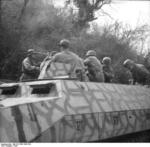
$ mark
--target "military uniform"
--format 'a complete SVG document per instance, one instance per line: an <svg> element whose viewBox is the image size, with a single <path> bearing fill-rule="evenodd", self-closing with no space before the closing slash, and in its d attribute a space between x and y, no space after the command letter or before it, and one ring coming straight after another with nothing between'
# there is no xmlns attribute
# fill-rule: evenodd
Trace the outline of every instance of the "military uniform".
<svg viewBox="0 0 150 147"><path fill-rule="evenodd" d="M133 80L133 84L137 83L136 82L143 85L148 84L150 84L150 74L148 70L146 69L144 65L140 64L135 64L135 66L132 66L134 67L130 70L132 74Z"/></svg>
<svg viewBox="0 0 150 147"><path fill-rule="evenodd" d="M137 64L132 61L133 60L128 59L124 62L124 66L130 70L132 74L133 80L133 84L138 83L144 85L150 84L150 72L146 69L144 65L140 64Z"/></svg>
<svg viewBox="0 0 150 147"><path fill-rule="evenodd" d="M82 81L86 80L85 79L85 71L84 73L85 68L83 62L83 61L79 56L72 52L68 50L64 51L63 51L54 55L54 57L53 57L51 62L57 62L64 63L68 64L69 63L71 64L71 68L68 74L69 76L73 78L77 77ZM80 75L80 79L79 77Z"/></svg>
<svg viewBox="0 0 150 147"><path fill-rule="evenodd" d="M105 80L106 83L110 83L112 80L114 76L112 67L111 66L103 65L103 69Z"/></svg>
<svg viewBox="0 0 150 147"><path fill-rule="evenodd" d="M84 63L87 68L88 74L87 72L90 81L97 82L104 82L104 76L103 72L102 65L95 55L95 52L94 54L90 54L92 53L92 49L91 51L87 52L87 56L88 56L84 61Z"/></svg>
<svg viewBox="0 0 150 147"><path fill-rule="evenodd" d="M113 68L111 66L111 58L107 57L104 57L102 61L103 65L103 70L104 74L105 82L108 83L112 82L113 76L114 78Z"/></svg>
<svg viewBox="0 0 150 147"><path fill-rule="evenodd" d="M150 53L149 53L145 56L144 61L144 63L145 67L149 70L150 73Z"/></svg>
<svg viewBox="0 0 150 147"><path fill-rule="evenodd" d="M23 60L22 65L22 74L20 78L20 81L33 79L37 79L39 74L39 67L35 66L35 65L31 59L29 58L31 57L27 57Z"/></svg>

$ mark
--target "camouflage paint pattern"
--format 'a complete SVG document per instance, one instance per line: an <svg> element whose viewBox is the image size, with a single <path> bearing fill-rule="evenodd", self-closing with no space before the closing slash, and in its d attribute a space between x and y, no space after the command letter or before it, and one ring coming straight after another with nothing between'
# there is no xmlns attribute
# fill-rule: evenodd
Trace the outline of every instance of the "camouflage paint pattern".
<svg viewBox="0 0 150 147"><path fill-rule="evenodd" d="M71 64L67 63L69 64L64 64L57 62L52 62L50 65L50 61L46 61L44 66L43 67L42 71L40 72L39 79L47 79L60 76L67 76L71 69Z"/></svg>
<svg viewBox="0 0 150 147"><path fill-rule="evenodd" d="M137 86L131 86L110 84L96 83L61 80L46 80L44 81L38 81L30 82L18 83L19 87L16 94L8 97L1 95L0 107L0 142L32 142L30 141L39 142L80 142L100 140L105 138L109 138L134 132L137 132L150 129L150 92L148 88ZM42 85L52 83L56 85L54 90L47 94L31 94L32 89L30 85ZM1 86L5 87L10 86L9 84L2 84Z"/></svg>
<svg viewBox="0 0 150 147"><path fill-rule="evenodd" d="M50 61L46 61L44 66L43 67L41 71L38 79L45 79L60 78L64 77L65 78L73 78L77 80L78 78L78 76L76 74L76 70L80 70L81 69L76 69L75 67L74 71L72 71L72 67L70 66L73 66L69 63L66 64L58 62L54 62L50 63ZM84 81L89 81L89 80L86 74L84 73L86 72L81 73L83 74L82 76L84 77Z"/></svg>
<svg viewBox="0 0 150 147"><path fill-rule="evenodd" d="M83 142L100 140L115 137L113 136L118 136L150 129L150 92L149 88L138 86L99 83L85 82L81 82L73 80L46 80L29 81L27 82L0 84L0 142ZM46 87L49 84L49 93L42 93L42 87ZM10 94L10 91L17 87L16 92ZM45 72L40 75L44 77ZM33 91L38 87L38 91Z"/></svg>

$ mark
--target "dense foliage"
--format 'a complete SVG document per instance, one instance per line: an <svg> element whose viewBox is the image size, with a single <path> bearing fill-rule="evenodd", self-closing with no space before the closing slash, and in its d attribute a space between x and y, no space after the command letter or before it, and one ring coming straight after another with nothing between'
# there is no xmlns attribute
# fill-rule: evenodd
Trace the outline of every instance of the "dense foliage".
<svg viewBox="0 0 150 147"><path fill-rule="evenodd" d="M74 21L73 21L76 16L73 12L71 8L55 8L53 4L45 4L40 0L30 0L26 6L26 9L24 9L24 0L2 1L1 6L0 37L0 79L5 79L18 80L21 73L21 63L26 54L27 49L32 48L40 52L46 52L54 50L59 51L58 44L59 40L63 38L67 38L71 40L71 49L84 59L87 50L92 49L96 50L100 61L105 56L111 57L114 69L116 76L115 82L127 83L128 77L126 73L127 72L122 66L123 61L128 58L134 59L134 60L142 63L142 50L138 56L137 48L137 44L139 44L141 37L145 37L145 33L147 29L147 26L140 27L133 30L128 27L121 24L117 22L115 24L106 26L100 27L93 23L89 24L90 28L79 30L74 27ZM38 61L41 62L44 56L40 55L39 54Z"/></svg>

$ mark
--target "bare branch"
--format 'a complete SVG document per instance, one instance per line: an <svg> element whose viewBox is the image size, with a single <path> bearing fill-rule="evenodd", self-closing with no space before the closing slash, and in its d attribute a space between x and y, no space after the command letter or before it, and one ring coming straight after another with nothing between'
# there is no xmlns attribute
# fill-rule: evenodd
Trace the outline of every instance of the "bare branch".
<svg viewBox="0 0 150 147"><path fill-rule="evenodd" d="M112 3L111 2L111 0L103 0L99 1L99 2L96 6L98 7L96 9L98 10L102 8L104 5Z"/></svg>
<svg viewBox="0 0 150 147"><path fill-rule="evenodd" d="M20 14L19 21L20 21L25 12L27 4L28 4L29 0L24 0L24 3Z"/></svg>
<svg viewBox="0 0 150 147"><path fill-rule="evenodd" d="M106 15L112 19L113 19L115 18L111 17L111 15L103 10L101 8L101 13L105 15Z"/></svg>

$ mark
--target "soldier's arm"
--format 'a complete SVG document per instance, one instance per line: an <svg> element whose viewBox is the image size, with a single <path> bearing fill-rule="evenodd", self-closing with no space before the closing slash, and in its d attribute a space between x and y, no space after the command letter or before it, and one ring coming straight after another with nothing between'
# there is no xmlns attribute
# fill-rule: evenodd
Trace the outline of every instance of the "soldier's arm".
<svg viewBox="0 0 150 147"><path fill-rule="evenodd" d="M115 77L114 76L112 68L110 68L103 66L103 71L105 75L111 78Z"/></svg>
<svg viewBox="0 0 150 147"><path fill-rule="evenodd" d="M56 54L52 57L51 62L59 62L60 54L61 53L58 53Z"/></svg>
<svg viewBox="0 0 150 147"><path fill-rule="evenodd" d="M24 63L24 67L28 70L32 71L33 70L39 70L39 67L33 66L32 66L28 60L24 60L23 65Z"/></svg>
<svg viewBox="0 0 150 147"><path fill-rule="evenodd" d="M80 59L80 63L83 70L85 70L84 60L81 58Z"/></svg>
<svg viewBox="0 0 150 147"><path fill-rule="evenodd" d="M148 75L150 74L149 72L145 67L144 65L142 68L142 69L145 74Z"/></svg>
<svg viewBox="0 0 150 147"><path fill-rule="evenodd" d="M59 53L56 54L52 57L51 58L48 64L47 63L47 68L49 68L52 62L57 62L59 58ZM41 67L43 66L45 65L41 65Z"/></svg>
<svg viewBox="0 0 150 147"><path fill-rule="evenodd" d="M47 60L51 60L52 57L48 55L48 56L44 58L43 62L46 62Z"/></svg>
<svg viewBox="0 0 150 147"><path fill-rule="evenodd" d="M90 61L89 60L88 58L84 60L84 65L87 66L88 66Z"/></svg>
<svg viewBox="0 0 150 147"><path fill-rule="evenodd" d="M115 77L113 68L111 67L110 66L111 77L114 78Z"/></svg>

